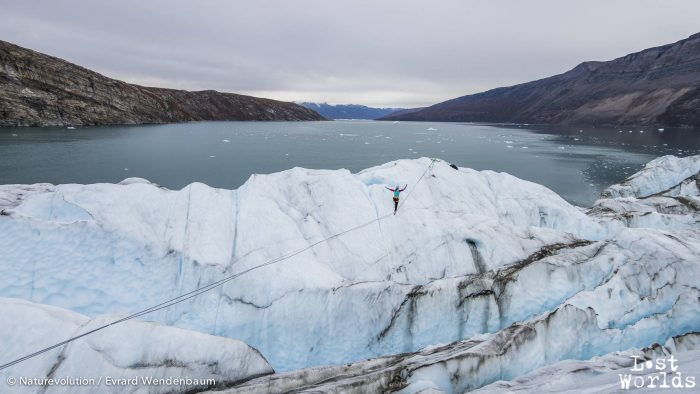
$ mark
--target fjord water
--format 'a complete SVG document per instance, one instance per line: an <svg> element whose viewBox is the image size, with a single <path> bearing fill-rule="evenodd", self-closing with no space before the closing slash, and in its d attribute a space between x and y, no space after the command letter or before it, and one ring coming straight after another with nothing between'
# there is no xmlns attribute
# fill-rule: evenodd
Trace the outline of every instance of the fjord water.
<svg viewBox="0 0 700 394"><path fill-rule="evenodd" d="M281 171L296 166L327 169L346 168L353 172L401 158L437 157L458 165L481 170L501 171L547 186L572 203L588 207L604 188L639 170L645 163L661 155L671 154L685 156L700 153L700 131L687 129L662 130L637 127L633 129L538 127L523 125L499 125L411 122L335 121L331 122L203 122L165 125L88 127L71 130L64 128L20 128L0 129L0 184L26 183L81 183L118 182L128 177L142 177L171 189L178 189L192 182L202 182L211 186L231 189L240 186L251 174Z"/></svg>

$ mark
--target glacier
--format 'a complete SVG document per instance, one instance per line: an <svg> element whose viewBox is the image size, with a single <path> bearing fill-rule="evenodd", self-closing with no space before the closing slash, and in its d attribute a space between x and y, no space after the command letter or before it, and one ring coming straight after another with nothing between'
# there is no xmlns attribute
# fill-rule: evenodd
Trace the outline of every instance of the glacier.
<svg viewBox="0 0 700 394"><path fill-rule="evenodd" d="M144 317L159 324L240 341L257 349L277 372L236 385L235 391L282 391L313 387L322 391L429 390L460 392L515 378L569 359L584 360L659 343L700 329L698 279L700 275L699 156L681 158L668 156L655 160L621 184L611 186L590 209L572 206L548 188L501 173L452 167L439 161L428 171L431 159L399 160L356 173L296 168L274 174L253 176L237 190L214 189L196 182L176 192L135 177L116 184L72 185L0 185L0 297L19 299L95 319L128 314L299 250L309 249L278 263L259 268L198 297ZM409 183L399 214L392 216L391 195L383 186ZM354 226L359 229L308 247ZM0 351L0 360L8 360L17 354Z"/></svg>
<svg viewBox="0 0 700 394"><path fill-rule="evenodd" d="M472 392L482 394L503 394L517 392L532 392L547 393L576 392L585 386L585 392L591 394L621 391L634 391L639 390L646 393L687 392L697 391L697 383L686 386L686 374L695 377L694 372L700 371L700 333L693 333L671 338L662 345L611 353L585 361L571 360L562 361L519 377L513 381L498 381ZM658 370L654 368L652 373L645 371L633 371L635 360L648 361L658 359L668 360L671 354L677 359L677 370L682 386L673 390L672 376L675 376L670 365ZM624 378L629 375L645 378L622 387L620 375ZM657 377L657 381L651 384L649 380L650 376ZM662 372L666 374L665 387L661 387L664 377Z"/></svg>
<svg viewBox="0 0 700 394"><path fill-rule="evenodd" d="M115 381L122 379L185 377L202 380L211 379L221 386L231 385L255 377L272 373L273 369L265 359L254 349L242 342L148 322L131 320L88 336L11 367L3 371L4 377L47 379L69 377L97 381L108 376ZM29 349L53 345L58 337L63 339L89 331L100 325L115 320L115 316L102 315L92 319L80 314L60 308L33 303L24 300L1 298L0 303L0 331L3 358L18 358L25 355ZM40 392L44 393L69 392L95 393L93 385L78 385L71 387L55 385L25 385L16 383L11 392ZM135 385L122 386L105 382L100 387L100 392L122 393L144 391ZM168 393L173 391L169 386L149 386L149 393ZM210 388L215 385L182 386L183 391Z"/></svg>

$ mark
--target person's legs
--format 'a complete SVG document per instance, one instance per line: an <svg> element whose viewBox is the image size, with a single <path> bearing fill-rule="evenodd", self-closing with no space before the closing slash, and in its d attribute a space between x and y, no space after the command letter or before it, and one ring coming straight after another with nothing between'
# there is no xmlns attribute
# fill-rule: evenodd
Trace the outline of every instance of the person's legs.
<svg viewBox="0 0 700 394"><path fill-rule="evenodd" d="M395 206L394 213L396 213L398 207L399 201L399 199L398 198L394 198L394 202Z"/></svg>

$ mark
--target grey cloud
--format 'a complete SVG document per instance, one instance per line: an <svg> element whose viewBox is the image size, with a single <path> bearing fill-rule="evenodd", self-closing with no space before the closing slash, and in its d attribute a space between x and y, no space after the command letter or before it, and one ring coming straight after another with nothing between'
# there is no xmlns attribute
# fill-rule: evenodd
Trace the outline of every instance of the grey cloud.
<svg viewBox="0 0 700 394"><path fill-rule="evenodd" d="M113 77L142 84L191 89L213 89L263 95L286 100L306 100L393 106L420 106L485 89L526 81L566 71L584 60L606 60L649 47L676 41L696 32L700 3L694 0L600 0L575 2L556 0L512 1L408 1L249 0L227 1L22 1L0 0L0 38L71 61Z"/></svg>

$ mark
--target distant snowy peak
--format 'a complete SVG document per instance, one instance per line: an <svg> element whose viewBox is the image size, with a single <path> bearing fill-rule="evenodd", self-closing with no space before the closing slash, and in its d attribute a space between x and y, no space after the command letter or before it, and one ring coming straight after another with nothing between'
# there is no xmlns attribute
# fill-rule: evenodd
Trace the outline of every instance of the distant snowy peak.
<svg viewBox="0 0 700 394"><path fill-rule="evenodd" d="M376 108L353 104L341 104L335 105L323 103L300 102L299 104L307 108L315 111L327 118L334 119L364 119L371 120L380 118L397 112L398 111L403 111L406 109L400 108Z"/></svg>

